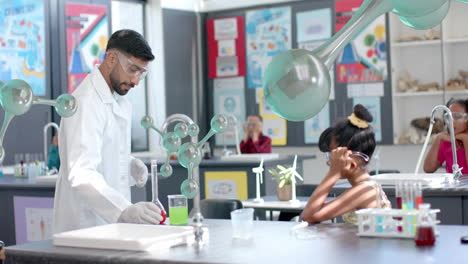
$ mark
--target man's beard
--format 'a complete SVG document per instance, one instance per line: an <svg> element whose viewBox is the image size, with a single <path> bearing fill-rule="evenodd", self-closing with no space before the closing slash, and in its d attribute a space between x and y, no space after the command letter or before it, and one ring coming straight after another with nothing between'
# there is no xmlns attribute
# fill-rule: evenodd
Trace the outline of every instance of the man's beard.
<svg viewBox="0 0 468 264"><path fill-rule="evenodd" d="M127 94L129 90L124 89L123 86L130 85L124 82L120 83L118 83L117 78L114 78L115 70L115 69L111 72L110 77L110 79L111 87L116 93L122 96L123 96ZM132 85L131 87L133 87Z"/></svg>

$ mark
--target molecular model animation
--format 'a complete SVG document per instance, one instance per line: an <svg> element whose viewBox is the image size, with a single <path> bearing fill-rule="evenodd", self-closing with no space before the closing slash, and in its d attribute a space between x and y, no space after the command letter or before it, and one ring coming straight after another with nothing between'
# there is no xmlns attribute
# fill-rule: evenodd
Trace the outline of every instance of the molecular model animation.
<svg viewBox="0 0 468 264"><path fill-rule="evenodd" d="M365 0L357 11L344 27L325 43L312 51L301 49L295 49L276 55L266 69L263 81L265 100L276 114L289 121L304 121L313 117L321 110L328 101L330 93L331 81L329 72L336 58L344 48L361 30L378 17L388 12L394 12L404 24L415 29L429 29L441 23L447 14L450 6L451 1L468 2L467 0Z"/></svg>
<svg viewBox="0 0 468 264"><path fill-rule="evenodd" d="M5 83L0 82L0 103L5 112L3 123L0 132L0 162L4 161L5 153L3 146L3 140L9 124L15 116L22 115L29 111L32 105L36 104L40 104L53 106L58 114L63 117L70 117L76 112L77 108L75 98L69 94L61 94L56 100L52 100L41 98L34 96L32 89L28 83L22 80L17 79L11 80Z"/></svg>
<svg viewBox="0 0 468 264"><path fill-rule="evenodd" d="M163 141L162 144L167 153L167 157L165 162L160 169L161 176L166 177L171 176L173 171L169 161L170 154L176 152L177 154L179 164L188 170L188 177L181 185L181 193L186 197L190 199L194 198L198 194L199 188L197 183L194 179L192 173L193 168L198 167L202 158L202 153L201 148L206 141L211 137L216 134L225 132L231 123L230 118L222 114L218 114L213 117L210 124L211 126L210 130L204 138L199 143L188 142L181 145L181 140L187 136L194 137L198 136L199 132L199 127L195 124L177 123L174 128L174 131L165 133L155 127L152 118L149 116L144 116L141 120L142 127L146 129L152 129L158 133L162 137Z"/></svg>

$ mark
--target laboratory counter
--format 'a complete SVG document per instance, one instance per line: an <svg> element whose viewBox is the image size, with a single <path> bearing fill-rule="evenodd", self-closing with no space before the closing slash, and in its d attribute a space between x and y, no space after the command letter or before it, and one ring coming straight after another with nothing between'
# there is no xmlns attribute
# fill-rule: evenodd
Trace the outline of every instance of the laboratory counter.
<svg viewBox="0 0 468 264"><path fill-rule="evenodd" d="M0 226L0 239L8 245L20 244L31 241L35 227L25 220L39 217L37 222L41 221L40 216L46 221L46 228L52 227L53 199L55 191L55 182L41 183L33 179L19 178L7 174L0 178ZM252 167L257 167L261 161L255 160L231 160L227 161L215 158L207 160L203 160L199 166L201 199L209 197L237 198L242 201L255 197L255 175L252 171ZM169 161L173 167L173 176L166 178L159 176L159 198L165 208L168 208L167 195L181 193L180 186L187 177L187 170L175 161ZM261 195L276 195L276 183L272 181L267 172L268 168L274 167L278 164L287 165L293 163L294 156L281 156L274 159L266 160L264 164L265 172L264 176L265 182L261 189ZM132 202L151 201L152 197L150 178L144 189L132 186ZM298 155L298 173L302 172L302 160L315 158L315 155ZM150 157L143 157L142 159L150 169ZM160 159L157 164L161 166L164 160ZM192 200L189 200L189 208L192 208ZM50 231L47 231L45 237L50 237Z"/></svg>
<svg viewBox="0 0 468 264"><path fill-rule="evenodd" d="M468 258L468 245L460 244L460 237L468 234L468 226L438 226L439 235L434 246L424 247L416 247L413 239L377 238L357 237L357 226L342 224L322 224L310 226L293 232L292 228L298 223L292 222L274 222L262 221L256 222L252 240L246 241L232 239L232 229L230 220L212 220L206 219L205 223L209 228L209 239L202 248L183 245L160 251L142 252L64 247L55 247L51 240L30 243L6 248L7 260L11 263L25 264L32 263L38 264L43 263L133 263L137 264L158 263L266 263L270 264L299 263L324 263L331 264L354 263L377 263L381 264L408 263L465 263Z"/></svg>
<svg viewBox="0 0 468 264"><path fill-rule="evenodd" d="M14 177L13 175L5 175L1 177L0 178L0 190L24 189L39 189L50 190L54 191L55 187L55 183L53 182L45 182L47 183L37 182L35 179L23 178Z"/></svg>

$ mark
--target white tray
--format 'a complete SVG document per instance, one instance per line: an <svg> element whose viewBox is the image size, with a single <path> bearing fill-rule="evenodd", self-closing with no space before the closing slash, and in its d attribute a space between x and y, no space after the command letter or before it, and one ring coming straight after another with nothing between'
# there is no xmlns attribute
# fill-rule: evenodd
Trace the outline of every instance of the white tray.
<svg viewBox="0 0 468 264"><path fill-rule="evenodd" d="M55 175L42 176L38 176L35 178L36 182L41 183L54 183L56 182L58 178L58 174L53 174Z"/></svg>
<svg viewBox="0 0 468 264"><path fill-rule="evenodd" d="M399 174L397 173L395 174L383 174L372 176L371 175L371 179L383 185L394 185L400 181L420 181L423 185L436 186L443 185L446 181L451 182L453 178L453 174L443 173L421 174L407 173L403 173Z"/></svg>
<svg viewBox="0 0 468 264"><path fill-rule="evenodd" d="M221 160L230 161L261 161L262 157L264 161L269 160L280 158L278 153L268 153L266 154L247 154L235 155L225 156L221 156Z"/></svg>
<svg viewBox="0 0 468 264"><path fill-rule="evenodd" d="M55 246L81 247L88 248L123 250L138 251L155 251L171 247L177 245L191 243L193 239L193 227L189 226L144 225L134 224L118 223L65 232L57 234L53 236L53 242Z"/></svg>

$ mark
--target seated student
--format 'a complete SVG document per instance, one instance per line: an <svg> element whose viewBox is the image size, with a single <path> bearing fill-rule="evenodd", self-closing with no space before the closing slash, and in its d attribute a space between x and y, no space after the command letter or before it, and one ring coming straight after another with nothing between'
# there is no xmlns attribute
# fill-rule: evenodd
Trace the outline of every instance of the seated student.
<svg viewBox="0 0 468 264"><path fill-rule="evenodd" d="M376 145L374 132L372 128L369 124L373 119L371 115L365 107L359 104L354 107L354 113L344 120L340 121L334 126L326 129L321 135L319 141L319 147L322 152L326 152L328 159L329 170L325 177L312 194L302 213L302 219L310 223L315 223L335 218L341 215L346 223L356 223L357 221L355 210L366 208L391 208L391 205L384 192L379 184L371 180L368 172L366 168L374 151ZM333 186L340 179L347 179L351 187L335 199L329 202L325 202Z"/></svg>
<svg viewBox="0 0 468 264"><path fill-rule="evenodd" d="M58 146L58 137L56 134L53 138L53 140L51 146L49 147L48 156L47 166L49 170L52 170L54 168L58 171L60 168L60 162Z"/></svg>
<svg viewBox="0 0 468 264"><path fill-rule="evenodd" d="M457 162L462 171L463 174L468 174L468 163L466 154L468 150L468 100L458 99L451 99L447 104L452 113L456 147ZM427 173L433 173L445 162L446 172L449 173L453 173L452 166L454 162L453 158L449 133L440 133L435 139L426 157L424 164L424 171Z"/></svg>
<svg viewBox="0 0 468 264"><path fill-rule="evenodd" d="M241 141L240 146L241 153L271 153L271 139L262 133L263 129L263 123L262 125L263 120L261 116L257 115L251 115L247 117L247 121L244 125L244 133L245 135L243 140Z"/></svg>

